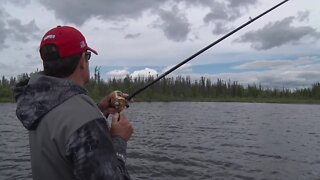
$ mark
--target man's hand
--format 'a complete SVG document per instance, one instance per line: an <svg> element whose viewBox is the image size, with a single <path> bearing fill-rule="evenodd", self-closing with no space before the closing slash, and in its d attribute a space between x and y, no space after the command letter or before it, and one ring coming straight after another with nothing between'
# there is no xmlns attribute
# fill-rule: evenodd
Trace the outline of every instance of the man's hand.
<svg viewBox="0 0 320 180"><path fill-rule="evenodd" d="M112 136L117 136L121 137L127 142L130 138L133 132L133 128L131 124L129 122L127 118L124 114L125 113L117 113L112 116L112 120L111 127L110 131Z"/></svg>
<svg viewBox="0 0 320 180"><path fill-rule="evenodd" d="M119 96L119 92L117 95L116 93L120 91L114 91L102 99L98 105L99 109L105 114L113 114L121 112L125 107L126 106L113 106L115 105L111 103L117 98L115 97ZM128 94L124 93L121 93L121 97L125 98L128 97Z"/></svg>

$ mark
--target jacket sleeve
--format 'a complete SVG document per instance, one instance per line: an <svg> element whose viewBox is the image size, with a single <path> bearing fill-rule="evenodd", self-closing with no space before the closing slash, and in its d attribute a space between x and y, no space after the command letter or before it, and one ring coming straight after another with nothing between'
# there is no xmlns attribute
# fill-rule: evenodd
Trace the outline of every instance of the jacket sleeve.
<svg viewBox="0 0 320 180"><path fill-rule="evenodd" d="M76 178L80 180L103 180L107 179L114 180L114 179L121 180L125 180L130 179L125 163L126 157L126 142L121 137L117 137L111 138L108 128L107 123L105 119L101 118L101 119L92 120L84 125L72 134L66 143L66 156L68 160L72 163L73 167L73 172Z"/></svg>

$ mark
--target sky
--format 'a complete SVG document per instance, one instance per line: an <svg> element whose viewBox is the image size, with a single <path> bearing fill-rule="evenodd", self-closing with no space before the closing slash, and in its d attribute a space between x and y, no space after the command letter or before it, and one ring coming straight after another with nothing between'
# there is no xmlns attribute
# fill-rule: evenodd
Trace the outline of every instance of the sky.
<svg viewBox="0 0 320 180"><path fill-rule="evenodd" d="M83 33L90 47L98 51L98 56L93 55L90 61L91 74L95 67L100 67L100 72L103 79L115 77L120 78L128 75L135 77L161 74L219 38L268 9L281 2L280 0L116 0L0 0L0 74L9 77L42 69L42 62L39 55L39 46L41 38L50 29L60 25L66 25L75 27ZM309 87L320 80L320 0L291 0L244 28L173 72L168 76L189 76L195 80L203 76L214 81L218 79L236 81L242 84L259 84L267 88L300 88Z"/></svg>

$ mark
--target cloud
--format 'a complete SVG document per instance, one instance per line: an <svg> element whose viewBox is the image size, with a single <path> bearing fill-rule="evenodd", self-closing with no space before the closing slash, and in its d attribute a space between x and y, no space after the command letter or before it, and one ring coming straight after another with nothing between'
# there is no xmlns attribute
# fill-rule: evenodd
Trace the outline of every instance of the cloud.
<svg viewBox="0 0 320 180"><path fill-rule="evenodd" d="M139 18L142 14L144 12L151 9L157 8L164 0L155 1L145 0L134 1L130 0L123 0L119 1L111 0L93 0L89 1L85 0L70 1L60 0L39 0L41 4L42 4L49 9L54 11L56 17L64 21L69 23L73 23L77 25L81 25L87 20L93 17L97 17L104 20L110 20L133 19Z"/></svg>
<svg viewBox="0 0 320 180"><path fill-rule="evenodd" d="M234 67L236 69L251 69L252 71L243 72L239 73L223 74L220 75L225 77L228 76L231 80L238 81L241 83L250 84L254 83L262 85L268 87L272 87L283 88L281 87L290 88L299 88L309 86L309 87L314 83L319 82L320 73L319 68L320 70L320 58L316 56L314 57L301 57L297 59L291 60L283 60L261 61L255 61L242 64ZM257 71L260 69L266 69L263 71Z"/></svg>
<svg viewBox="0 0 320 180"><path fill-rule="evenodd" d="M1 63L0 61L0 70L2 74L0 75L8 75L9 73L10 72L14 70L14 67L9 65L5 63Z"/></svg>
<svg viewBox="0 0 320 180"><path fill-rule="evenodd" d="M302 67L314 65L318 64L320 61L318 57L317 56L311 57L301 57L297 59L293 60L267 60L253 61L241 64L233 67L235 69L284 69L288 70L292 69L293 70Z"/></svg>
<svg viewBox="0 0 320 180"><path fill-rule="evenodd" d="M320 72L318 71L291 70L287 71L273 70L269 70L267 71L251 71L236 73L223 73L211 75L198 75L197 78L198 79L202 76L209 78L211 78L213 82L218 79L221 79L225 81L229 80L233 81L237 81L239 83L243 85L254 84L258 85L261 84L265 88L291 88L289 89L298 88L302 88L309 87L320 80L316 77L320 77Z"/></svg>
<svg viewBox="0 0 320 180"><path fill-rule="evenodd" d="M180 14L176 14L172 11L163 10L159 10L162 5L166 4L167 0L160 0L156 1L144 0L135 1L127 0L116 1L112 0L95 0L91 1L81 0L76 1L54 0L56 1L48 0L39 0L41 4L42 4L49 9L54 11L56 17L62 20L67 23L73 23L77 25L81 25L91 18L95 17L107 21L125 21L129 19L136 19L141 17L144 12L153 12L155 16L159 16L159 23L156 27L161 29L164 33L167 38L174 41L185 41L190 30L189 28L189 24L184 16ZM130 35L125 38L132 38Z"/></svg>
<svg viewBox="0 0 320 180"><path fill-rule="evenodd" d="M178 11L177 7L173 7L171 11L163 10L158 10L160 18L153 27L162 29L164 33L167 38L178 42L185 41L190 31L190 24L184 14L178 13Z"/></svg>
<svg viewBox="0 0 320 180"><path fill-rule="evenodd" d="M8 28L7 30L4 26L4 23L0 21L0 50L5 49L3 48L8 48L8 45L5 44L5 40L9 33Z"/></svg>
<svg viewBox="0 0 320 180"><path fill-rule="evenodd" d="M309 19L310 12L308 11L304 11L302 12L298 12L297 19L299 21L308 21Z"/></svg>
<svg viewBox="0 0 320 180"><path fill-rule="evenodd" d="M138 33L134 34L129 34L125 35L125 37L123 38L128 39L133 39L138 38L141 34L142 33Z"/></svg>
<svg viewBox="0 0 320 180"><path fill-rule="evenodd" d="M18 42L22 42L24 43L32 40L36 38L38 39L37 34L39 31L39 29L35 23L35 21L33 20L26 24L22 24L20 20L15 18L12 18L1 6L0 8L0 50L4 49L5 48L9 48L9 45L5 43L10 38Z"/></svg>
<svg viewBox="0 0 320 180"><path fill-rule="evenodd" d="M315 83L319 80L318 79L314 77L320 77L320 72L316 71L295 70L281 71L280 71L275 70L263 73L261 72L257 73L257 79L262 85L270 87L285 88L300 88L308 86L310 88L311 84Z"/></svg>
<svg viewBox="0 0 320 180"><path fill-rule="evenodd" d="M10 59L11 61L9 62L0 62L0 68L1 76L3 75L7 77L15 77L23 73L29 73L37 71L35 70L41 67L42 65L41 61L32 60L28 59L24 59L24 57L20 57L21 60L21 58L25 61L17 63L17 61L13 61Z"/></svg>
<svg viewBox="0 0 320 180"><path fill-rule="evenodd" d="M174 73L188 73L192 72L192 65L190 63L186 63L188 64L185 64L179 67L179 68L174 71ZM162 69L162 73L165 73L166 72L175 66L176 65L171 65L173 66L168 66Z"/></svg>
<svg viewBox="0 0 320 180"><path fill-rule="evenodd" d="M252 85L253 84L259 85L260 84L265 88L288 88L292 89L301 88L311 87L312 84L319 82L320 74L320 56L307 56L293 59L273 60L267 60L248 62L232 67L235 69L245 70L246 71L233 72L211 73L201 73L203 72L196 73L192 72L188 73L192 81L199 80L201 76L208 78L215 82L219 79L226 81L230 80L232 81L236 81L241 84L246 86L248 84ZM184 74L175 74L175 76Z"/></svg>
<svg viewBox="0 0 320 180"><path fill-rule="evenodd" d="M8 36L10 33L9 29L7 29L6 24L6 20L5 22L7 15L7 14L5 10L0 6L0 50L8 47L9 46L5 45L5 41Z"/></svg>
<svg viewBox="0 0 320 180"><path fill-rule="evenodd" d="M238 42L251 43L251 47L257 50L265 50L291 43L292 44L297 43L301 43L305 37L310 37L314 39L320 39L320 33L315 29L311 27L305 26L296 27L292 26L295 17L287 17L285 19L271 23L269 23L262 28L258 30L249 32L245 34L235 41Z"/></svg>
<svg viewBox="0 0 320 180"><path fill-rule="evenodd" d="M213 34L217 34L217 35L225 33L229 28L227 28L229 24L241 17L242 13L247 11L243 11L243 9L247 10L248 7L254 5L259 1L255 0L231 0L227 1L211 1L211 5L207 7L211 7L211 11L202 19L206 23L210 23L214 24L214 28L212 32Z"/></svg>
<svg viewBox="0 0 320 180"><path fill-rule="evenodd" d="M221 33L223 29L227 29L221 27L221 23L226 27L231 22L241 17L241 14L246 11L249 6L254 6L259 0L230 0L226 1L214 0L178 0L174 1L170 0L156 0L158 1L142 0L137 1L125 0L118 1L110 0L94 0L90 1L84 0L73 1L57 0L54 1L50 0L39 0L40 3L48 9L53 11L56 17L66 23L72 23L81 26L88 20L92 18L97 18L101 20L112 22L123 22L134 19L135 20L145 15L159 17L158 23L155 27L160 28L168 39L179 42L185 41L191 30L190 24L187 18L189 12L187 8L192 7L211 9L209 13L203 17L204 23L211 23L216 24L213 32L217 34Z"/></svg>
<svg viewBox="0 0 320 180"><path fill-rule="evenodd" d="M230 31L230 29L226 27L224 23L221 23L219 22L215 24L215 27L212 31L212 33L217 35L224 34L225 34L225 33Z"/></svg>
<svg viewBox="0 0 320 180"><path fill-rule="evenodd" d="M233 67L235 69L271 69L288 68L294 66L301 65L307 63L307 62L298 61L286 60L262 60L260 61L254 61L246 63L244 63L240 65Z"/></svg>
<svg viewBox="0 0 320 180"><path fill-rule="evenodd" d="M34 19L27 24L22 24L20 20L16 19L10 19L7 21L8 27L9 25L11 35L15 38L15 40L22 42L27 42L33 39L38 39L37 31L38 33L39 31L39 29L35 23Z"/></svg>
<svg viewBox="0 0 320 180"><path fill-rule="evenodd" d="M113 70L107 73L108 78L109 77L114 78L125 78L128 74L129 76L129 71L125 70Z"/></svg>
<svg viewBox="0 0 320 180"><path fill-rule="evenodd" d="M145 69L137 70L136 70L131 73L126 69L119 69L110 71L106 73L107 77L115 78L120 79L124 78L129 75L130 76L134 78L137 77L144 77L155 76L159 75L157 71L157 70L150 68L143 68Z"/></svg>
<svg viewBox="0 0 320 180"><path fill-rule="evenodd" d="M229 14L226 4L221 2L215 2L211 7L211 12L210 12L205 16L203 20L207 23L213 21L211 22L218 21L225 21L234 19L234 15L233 17L232 14Z"/></svg>
<svg viewBox="0 0 320 180"><path fill-rule="evenodd" d="M241 13L239 7L238 9L234 8L228 8L227 4L222 2L214 2L212 6L211 5L211 10L203 19L204 22L207 23L214 23L216 28L220 26L223 23L225 27L228 23L232 22L240 17Z"/></svg>
<svg viewBox="0 0 320 180"><path fill-rule="evenodd" d="M232 8L241 7L246 7L252 5L254 5L259 1L255 0L229 0L229 2L228 6Z"/></svg>
<svg viewBox="0 0 320 180"><path fill-rule="evenodd" d="M144 68L146 69L140 70L135 71L129 75L133 77L133 78L138 77L143 77L154 76L158 75L158 72L156 70L148 68Z"/></svg>
<svg viewBox="0 0 320 180"><path fill-rule="evenodd" d="M24 7L29 4L30 4L31 0L2 0L2 3L11 3L18 6L23 7Z"/></svg>

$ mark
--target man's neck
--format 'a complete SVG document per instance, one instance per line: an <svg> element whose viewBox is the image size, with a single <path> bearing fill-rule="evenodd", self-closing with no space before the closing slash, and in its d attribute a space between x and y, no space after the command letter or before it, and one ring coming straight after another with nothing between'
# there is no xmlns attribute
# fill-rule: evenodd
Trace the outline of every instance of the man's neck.
<svg viewBox="0 0 320 180"><path fill-rule="evenodd" d="M83 87L84 85L84 83L82 79L78 77L73 74L71 74L71 75L65 78L63 78L71 81L78 85Z"/></svg>

